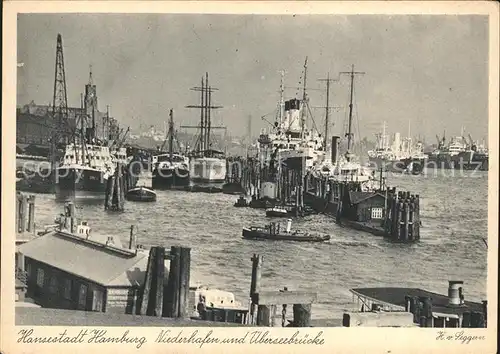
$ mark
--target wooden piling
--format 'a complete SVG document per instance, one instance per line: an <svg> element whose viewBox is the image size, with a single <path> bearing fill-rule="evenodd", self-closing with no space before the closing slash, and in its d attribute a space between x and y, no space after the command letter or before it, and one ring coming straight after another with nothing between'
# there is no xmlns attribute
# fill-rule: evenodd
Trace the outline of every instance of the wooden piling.
<svg viewBox="0 0 500 354"><path fill-rule="evenodd" d="M395 240L401 240L401 234L404 229L403 224L403 203L400 199L397 204L397 228Z"/></svg>
<svg viewBox="0 0 500 354"><path fill-rule="evenodd" d="M19 219L18 232L23 233L26 231L27 212L29 211L27 209L28 205L27 201L27 197L25 194L21 194L20 199Z"/></svg>
<svg viewBox="0 0 500 354"><path fill-rule="evenodd" d="M69 210L70 230L72 234L76 232L76 211L76 207L74 203L71 202L68 204Z"/></svg>
<svg viewBox="0 0 500 354"><path fill-rule="evenodd" d="M252 298L254 294L259 292L260 288L261 271L263 259L260 255L254 254L252 258L251 257L252 265L251 283L250 288L250 297ZM256 311L255 305L252 300L250 312L250 317L253 324L256 318L255 309Z"/></svg>
<svg viewBox="0 0 500 354"><path fill-rule="evenodd" d="M256 322L257 326L270 326L271 320L271 315L270 306L264 305L258 305L257 314L257 320Z"/></svg>
<svg viewBox="0 0 500 354"><path fill-rule="evenodd" d="M70 204L69 202L65 204L64 209L65 207L64 220L64 228L65 230L70 231L71 229L71 219Z"/></svg>
<svg viewBox="0 0 500 354"><path fill-rule="evenodd" d="M138 315L146 315L148 308L152 282L154 270L154 261L156 250L154 247L150 249L148 261L142 293L141 300L141 304L138 308Z"/></svg>
<svg viewBox="0 0 500 354"><path fill-rule="evenodd" d="M112 210L114 201L113 202L115 191L115 177L114 175L108 177L106 192L106 198L105 209L110 210Z"/></svg>
<svg viewBox="0 0 500 354"><path fill-rule="evenodd" d="M310 327L311 317L311 304L293 304L293 318L294 326L297 327Z"/></svg>
<svg viewBox="0 0 500 354"><path fill-rule="evenodd" d="M20 217L21 199L21 195L19 192L16 196L16 201L15 218L16 222L15 227L17 232L19 232L20 226Z"/></svg>
<svg viewBox="0 0 500 354"><path fill-rule="evenodd" d="M135 248L136 247L136 243L134 231L135 228L134 225L131 225L130 230L129 244L128 248L131 249Z"/></svg>
<svg viewBox="0 0 500 354"><path fill-rule="evenodd" d="M409 237L409 231L410 223L409 225L410 213L410 209L408 200L405 200L404 204L403 205L404 223L404 227L402 241L408 241Z"/></svg>
<svg viewBox="0 0 500 354"><path fill-rule="evenodd" d="M415 196L415 204L414 223L414 234L415 232L414 238L415 240L419 240L420 238L420 201L419 196L417 193Z"/></svg>
<svg viewBox="0 0 500 354"><path fill-rule="evenodd" d="M191 248L182 247L180 250L180 268L179 291L179 317L184 318L189 318L189 296L190 274L190 265L191 259L190 254Z"/></svg>
<svg viewBox="0 0 500 354"><path fill-rule="evenodd" d="M31 195L28 199L28 226L27 231L31 233L35 232L35 195Z"/></svg>
<svg viewBox="0 0 500 354"><path fill-rule="evenodd" d="M155 270L151 288L154 292L154 303L151 310L152 316L161 317L162 315L163 302L164 290L164 273L165 267L164 263L165 259L165 249L162 247L156 247L156 257L154 261Z"/></svg>
<svg viewBox="0 0 500 354"><path fill-rule="evenodd" d="M483 300L482 303L482 309L484 316L484 326L486 329L487 325L487 300Z"/></svg>
<svg viewBox="0 0 500 354"><path fill-rule="evenodd" d="M467 311L462 314L462 320L461 327L464 328L470 328L471 326L471 312Z"/></svg>
<svg viewBox="0 0 500 354"><path fill-rule="evenodd" d="M170 253L170 266L168 284L168 290L166 300L167 305L164 309L164 316L169 317L179 317L179 290L180 282L181 252L181 248L176 246L172 246Z"/></svg>

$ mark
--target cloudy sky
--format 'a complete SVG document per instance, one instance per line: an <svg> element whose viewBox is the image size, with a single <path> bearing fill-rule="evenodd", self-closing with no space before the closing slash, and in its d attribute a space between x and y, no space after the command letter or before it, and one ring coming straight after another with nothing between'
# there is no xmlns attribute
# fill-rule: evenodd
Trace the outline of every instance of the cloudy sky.
<svg viewBox="0 0 500 354"><path fill-rule="evenodd" d="M305 56L309 60L307 80L312 111L316 124L323 130L325 97L324 84L316 80L327 76L338 77L338 72L349 70L352 64L366 75L357 77L355 90L356 132L371 139L386 120L389 131L407 133L411 121L411 134L425 136L428 142L435 142L435 134L459 135L462 126L477 140L487 136L488 106L488 21L486 16L456 16L306 15L288 16L262 15L70 14L24 14L18 16L18 61L25 64L18 69L17 105L33 101L45 105L52 100L57 33L62 34L69 106L79 106L79 96L88 80L89 64L93 67L94 81L97 86L100 111L110 105L111 113L124 125L136 129L152 125L163 128L163 121L168 119L168 110L173 107L177 124L196 124L200 113L183 107L199 102L199 97L190 88L199 84L203 74L208 70L211 84L220 90L213 95L213 102L225 107L215 113L213 124L224 124L232 135L246 135L248 118L252 116L252 126L254 133L268 125L261 117L274 111L279 97L280 70L286 70L286 86L295 87L300 84ZM349 92L348 77L342 76L340 81L331 85L331 104L340 107L333 115L333 132L341 133L345 123ZM298 90L291 88L286 91L287 97L295 97Z"/></svg>

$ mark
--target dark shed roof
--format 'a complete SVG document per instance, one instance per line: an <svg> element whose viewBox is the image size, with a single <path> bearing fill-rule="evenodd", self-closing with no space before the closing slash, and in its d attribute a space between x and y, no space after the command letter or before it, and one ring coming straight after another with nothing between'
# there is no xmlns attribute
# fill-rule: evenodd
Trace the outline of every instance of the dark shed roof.
<svg viewBox="0 0 500 354"><path fill-rule="evenodd" d="M386 197L382 194L377 192L367 192L349 191L349 198L352 204L357 204L361 202L362 201L378 196L384 198Z"/></svg>
<svg viewBox="0 0 500 354"><path fill-rule="evenodd" d="M465 301L466 306L454 307L448 307L448 296L431 292L417 288L379 287L381 288L362 288L350 289L354 294L366 297L386 303L398 306L405 307L405 297L406 295L414 297L430 297L432 300L432 306L433 312L448 314L454 314L458 315L468 311L482 311L482 304L475 302Z"/></svg>

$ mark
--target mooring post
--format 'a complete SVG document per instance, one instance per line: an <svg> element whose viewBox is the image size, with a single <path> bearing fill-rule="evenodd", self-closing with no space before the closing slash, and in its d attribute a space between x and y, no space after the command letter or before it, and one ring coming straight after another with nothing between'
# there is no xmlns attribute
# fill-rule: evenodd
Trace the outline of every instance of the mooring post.
<svg viewBox="0 0 500 354"><path fill-rule="evenodd" d="M112 210L113 208L114 203L115 177L114 175L108 177L108 180L106 192L106 202L105 209Z"/></svg>
<svg viewBox="0 0 500 354"><path fill-rule="evenodd" d="M134 225L131 225L130 228L129 244L128 248L131 249L132 249L136 247L136 243L134 231L135 228Z"/></svg>
<svg viewBox="0 0 500 354"><path fill-rule="evenodd" d="M482 309L484 316L484 326L486 329L487 325L487 300L483 300L482 303Z"/></svg>
<svg viewBox="0 0 500 354"><path fill-rule="evenodd" d="M20 213L21 199L21 195L22 194L18 193L16 195L16 211L15 209L16 221L15 225L16 229L16 232L19 232L20 226Z"/></svg>
<svg viewBox="0 0 500 354"><path fill-rule="evenodd" d="M402 200L401 199L398 203L397 208L397 227L396 240L401 240L402 238L401 236L404 231L403 218L403 205L404 205Z"/></svg>
<svg viewBox="0 0 500 354"><path fill-rule="evenodd" d="M461 327L464 328L470 328L471 326L471 312L467 311L462 314L462 320Z"/></svg>
<svg viewBox="0 0 500 354"><path fill-rule="evenodd" d="M149 306L150 295L153 277L154 275L154 265L155 267L154 261L156 253L156 249L154 247L150 249L147 267L145 277L144 284L141 296L141 304L138 308L139 315L147 315Z"/></svg>
<svg viewBox="0 0 500 354"><path fill-rule="evenodd" d="M152 315L158 317L162 316L164 289L164 275L165 267L164 263L165 257L165 247L155 247L156 249L155 269L153 281L152 286L154 293L154 306L152 310Z"/></svg>
<svg viewBox="0 0 500 354"><path fill-rule="evenodd" d="M70 202L68 206L69 206L69 211L70 225L70 229L71 233L75 233L76 231L76 206L74 203Z"/></svg>
<svg viewBox="0 0 500 354"><path fill-rule="evenodd" d="M409 239L409 223L410 213L409 202L407 198L404 203L404 236L403 241L407 242Z"/></svg>
<svg viewBox="0 0 500 354"><path fill-rule="evenodd" d="M64 209L64 229L68 230L69 232L71 229L71 217L70 206L70 202L69 202L65 204Z"/></svg>
<svg viewBox="0 0 500 354"><path fill-rule="evenodd" d="M311 304L293 304L293 322L295 327L308 327L310 326L311 316Z"/></svg>
<svg viewBox="0 0 500 354"><path fill-rule="evenodd" d="M253 295L259 292L260 288L261 270L263 258L260 255L254 254L252 258L251 257L252 263L251 285L250 288L250 296L252 299L251 307L250 311L252 323L255 323L256 317L255 313L256 309L255 303L253 301Z"/></svg>
<svg viewBox="0 0 500 354"><path fill-rule="evenodd" d="M420 238L420 213L419 215L420 209L420 201L419 196L417 193L415 196L415 204L414 221L415 227L414 225L415 235L415 240L419 240Z"/></svg>
<svg viewBox="0 0 500 354"><path fill-rule="evenodd" d="M168 283L167 290L168 288L167 299L167 307L164 312L166 317L172 317L174 318L179 316L179 297L180 275L180 261L181 251L180 247L172 246L170 253L170 266Z"/></svg>
<svg viewBox="0 0 500 354"><path fill-rule="evenodd" d="M26 230L27 212L28 212L27 207L27 197L25 194L21 194L20 207L20 214L19 212L20 218L20 222L18 231L23 234Z"/></svg>
<svg viewBox="0 0 500 354"><path fill-rule="evenodd" d="M35 195L31 195L28 199L28 232L33 233L35 232Z"/></svg>
<svg viewBox="0 0 500 354"><path fill-rule="evenodd" d="M430 297L424 297L422 298L423 308L423 316L426 318L425 327L433 327L433 323L432 300Z"/></svg>
<svg viewBox="0 0 500 354"><path fill-rule="evenodd" d="M179 291L179 317L184 318L189 318L189 296L190 274L190 263L191 259L190 254L191 249L186 247L180 247L180 268Z"/></svg>
<svg viewBox="0 0 500 354"><path fill-rule="evenodd" d="M257 319L256 323L258 326L269 327L271 322L271 311L269 306L265 305L258 305L257 314Z"/></svg>

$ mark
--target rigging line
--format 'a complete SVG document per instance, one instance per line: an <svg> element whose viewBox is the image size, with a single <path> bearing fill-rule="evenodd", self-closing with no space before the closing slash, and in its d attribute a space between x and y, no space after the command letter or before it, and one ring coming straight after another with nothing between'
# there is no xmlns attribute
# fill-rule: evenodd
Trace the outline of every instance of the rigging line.
<svg viewBox="0 0 500 354"><path fill-rule="evenodd" d="M354 87L353 92L353 97L355 97L354 100L354 105L356 109L356 119L358 135L358 140L360 143L361 139L360 129L359 118L359 112L357 104L356 94L356 90Z"/></svg>
<svg viewBox="0 0 500 354"><path fill-rule="evenodd" d="M311 120L313 124L313 129L315 129L319 134L319 131L316 124L313 116L309 105L307 103L307 107Z"/></svg>

